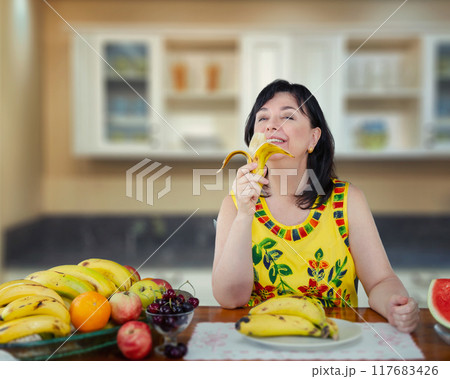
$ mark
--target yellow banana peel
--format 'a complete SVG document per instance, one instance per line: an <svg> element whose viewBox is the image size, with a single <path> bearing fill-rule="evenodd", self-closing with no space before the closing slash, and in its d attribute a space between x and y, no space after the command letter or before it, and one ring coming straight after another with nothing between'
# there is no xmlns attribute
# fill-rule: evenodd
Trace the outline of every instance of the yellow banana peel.
<svg viewBox="0 0 450 379"><path fill-rule="evenodd" d="M277 145L267 142L264 133L254 133L249 145L249 152L242 150L236 150L229 153L223 162L222 166L218 172L220 172L228 163L233 156L240 154L244 155L247 159L247 163L257 162L257 168L251 171L251 172L259 175L263 175L265 165L268 159L274 154L280 153L288 156L293 158L294 156L289 152Z"/></svg>

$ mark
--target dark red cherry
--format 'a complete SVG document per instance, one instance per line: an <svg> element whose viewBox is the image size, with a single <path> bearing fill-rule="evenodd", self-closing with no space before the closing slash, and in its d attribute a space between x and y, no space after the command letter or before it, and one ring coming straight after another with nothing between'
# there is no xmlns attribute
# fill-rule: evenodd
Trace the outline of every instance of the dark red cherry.
<svg viewBox="0 0 450 379"><path fill-rule="evenodd" d="M195 309L199 304L199 299L195 297L192 297L188 299L188 301Z"/></svg>

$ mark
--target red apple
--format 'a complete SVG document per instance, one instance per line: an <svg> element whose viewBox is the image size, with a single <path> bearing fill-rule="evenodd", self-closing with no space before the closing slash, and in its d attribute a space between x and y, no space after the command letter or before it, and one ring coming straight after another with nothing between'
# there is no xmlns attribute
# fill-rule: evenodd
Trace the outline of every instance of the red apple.
<svg viewBox="0 0 450 379"><path fill-rule="evenodd" d="M165 288L165 290L172 289L172 286L166 280L157 278L152 278L151 280L157 284L157 285Z"/></svg>
<svg viewBox="0 0 450 379"><path fill-rule="evenodd" d="M140 273L139 275L138 271L131 266L127 265L124 265L125 269L126 268L132 273L136 280L135 280L136 282L140 280L141 280Z"/></svg>
<svg viewBox="0 0 450 379"><path fill-rule="evenodd" d="M111 308L111 317L113 321L119 324L123 324L128 321L137 320L141 314L142 308L142 303L140 297L136 294L129 291L123 292L117 292L110 297L109 301Z"/></svg>
<svg viewBox="0 0 450 379"><path fill-rule="evenodd" d="M117 340L118 348L126 358L133 360L137 360L145 358L151 350L152 346L152 340L150 328L146 323L139 321L129 321L121 326L117 335Z"/></svg>

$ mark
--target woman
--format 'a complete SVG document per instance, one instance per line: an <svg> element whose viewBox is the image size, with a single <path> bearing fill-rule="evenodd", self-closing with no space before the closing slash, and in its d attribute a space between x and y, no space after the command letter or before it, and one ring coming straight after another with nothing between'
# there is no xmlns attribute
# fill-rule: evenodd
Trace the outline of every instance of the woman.
<svg viewBox="0 0 450 379"><path fill-rule="evenodd" d="M318 102L304 86L277 80L268 85L258 96L247 121L245 137L247 145L254 133L265 133L266 139L290 152L295 158L276 153L268 160L264 177L251 173L257 163L247 164L238 169L233 193L224 199L218 217L212 283L214 296L222 307L229 308L255 305L268 298L289 293L305 294L319 299L324 306L357 306L357 284L359 279L368 295L369 305L402 332L411 333L418 324L418 307L392 269L379 236L370 210L362 192L353 185L336 179L334 172L334 142ZM310 180L302 180L306 172Z"/></svg>

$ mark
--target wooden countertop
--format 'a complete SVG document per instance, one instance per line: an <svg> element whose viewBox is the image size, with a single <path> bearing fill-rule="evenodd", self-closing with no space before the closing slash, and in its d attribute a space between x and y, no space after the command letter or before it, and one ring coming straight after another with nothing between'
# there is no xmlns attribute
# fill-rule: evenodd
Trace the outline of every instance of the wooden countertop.
<svg viewBox="0 0 450 379"><path fill-rule="evenodd" d="M428 309L420 309L420 324L416 331L410 334L417 345L422 351L426 360L439 361L450 361L450 345L446 344L437 334L434 329L435 322ZM187 344L192 334L197 323L202 322L236 322L239 318L248 313L248 309L242 309L228 310L212 306L200 306L195 311L194 318L189 327L178 336L178 341L183 342ZM370 308L355 308L355 310L348 308L326 308L326 312L329 317L339 318L354 322L387 322L384 318ZM69 358L72 360L125 360L116 346L97 351L81 356L75 356ZM166 358L153 352L147 358L147 360L166 360ZM154 346L160 345L162 338L153 331Z"/></svg>

